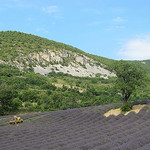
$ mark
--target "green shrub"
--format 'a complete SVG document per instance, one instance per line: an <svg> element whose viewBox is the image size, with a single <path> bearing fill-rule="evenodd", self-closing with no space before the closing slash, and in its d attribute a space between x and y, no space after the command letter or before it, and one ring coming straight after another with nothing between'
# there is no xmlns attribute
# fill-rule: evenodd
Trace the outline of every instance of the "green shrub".
<svg viewBox="0 0 150 150"><path fill-rule="evenodd" d="M18 108L22 106L22 102L19 98L15 98L12 100L12 104L13 110L17 110Z"/></svg>
<svg viewBox="0 0 150 150"><path fill-rule="evenodd" d="M26 107L24 109L28 111L34 111L38 110L37 105L28 101L24 103L24 107Z"/></svg>
<svg viewBox="0 0 150 150"><path fill-rule="evenodd" d="M33 106L28 107L27 109L30 111L35 111L36 107L32 105Z"/></svg>
<svg viewBox="0 0 150 150"><path fill-rule="evenodd" d="M34 105L30 102L28 101L24 103L24 106L27 107L32 107Z"/></svg>
<svg viewBox="0 0 150 150"><path fill-rule="evenodd" d="M121 106L120 108L122 112L126 112L132 110L133 105L130 103L126 103L122 105Z"/></svg>
<svg viewBox="0 0 150 150"><path fill-rule="evenodd" d="M98 82L97 78L91 78L91 83L97 83Z"/></svg>
<svg viewBox="0 0 150 150"><path fill-rule="evenodd" d="M37 100L37 92L32 90L33 91L29 90L25 90L21 93L20 98L23 102L27 102L25 101L29 102L28 101L32 102L36 102Z"/></svg>
<svg viewBox="0 0 150 150"><path fill-rule="evenodd" d="M40 110L43 111L50 109L49 108L49 106L48 105L43 103L43 104L40 105Z"/></svg>
<svg viewBox="0 0 150 150"><path fill-rule="evenodd" d="M95 76L99 78L101 75L100 73L97 73Z"/></svg>
<svg viewBox="0 0 150 150"><path fill-rule="evenodd" d="M0 115L3 115L4 111L2 107L0 105Z"/></svg>

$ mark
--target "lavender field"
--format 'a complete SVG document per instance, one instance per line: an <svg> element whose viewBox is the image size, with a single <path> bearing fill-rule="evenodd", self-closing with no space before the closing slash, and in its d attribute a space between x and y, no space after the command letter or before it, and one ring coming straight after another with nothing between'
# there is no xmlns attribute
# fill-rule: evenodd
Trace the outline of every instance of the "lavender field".
<svg viewBox="0 0 150 150"><path fill-rule="evenodd" d="M24 123L19 125L8 125L8 121L10 120L11 116L6 116L0 117L0 149L3 150L49 150L111 150L150 150L150 111L148 106L146 106L137 114L132 112L125 116L121 114L117 116L113 116L105 117L104 113L118 105L119 104L110 104L108 105L94 106L90 107L74 109L67 110L61 111L56 111L30 114L20 116L24 119Z"/></svg>

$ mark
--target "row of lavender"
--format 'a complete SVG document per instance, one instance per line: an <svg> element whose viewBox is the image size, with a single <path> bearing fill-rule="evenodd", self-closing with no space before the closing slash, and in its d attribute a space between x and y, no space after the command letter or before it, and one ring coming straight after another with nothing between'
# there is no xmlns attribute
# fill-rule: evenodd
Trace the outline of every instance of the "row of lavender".
<svg viewBox="0 0 150 150"><path fill-rule="evenodd" d="M8 149L14 150L21 149L38 149L45 150L49 149L54 150L100 150L122 150L127 149L131 150L135 149L146 150L150 145L150 124L150 112L148 107L144 107L138 114L130 113L126 116L122 114L116 117L114 116L104 117L104 113L118 104L110 104L112 105L95 106L62 111L47 112L45 113L30 114L22 116L23 119L27 120L31 118L36 118L26 122L18 126L0 126L0 145L3 150Z"/></svg>

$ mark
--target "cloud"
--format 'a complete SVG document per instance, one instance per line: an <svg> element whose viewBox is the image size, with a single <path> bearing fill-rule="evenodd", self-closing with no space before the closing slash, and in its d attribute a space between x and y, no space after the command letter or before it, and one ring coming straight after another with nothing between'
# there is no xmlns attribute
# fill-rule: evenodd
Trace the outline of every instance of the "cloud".
<svg viewBox="0 0 150 150"><path fill-rule="evenodd" d="M2 5L3 9L7 9L16 8L37 8L35 5L29 4L24 1L18 0L5 0Z"/></svg>
<svg viewBox="0 0 150 150"><path fill-rule="evenodd" d="M52 6L50 6L42 8L43 11L47 13L52 14L58 12L58 7L54 5Z"/></svg>
<svg viewBox="0 0 150 150"><path fill-rule="evenodd" d="M131 60L141 60L150 59L150 35L149 37L134 39L129 41L124 45L123 45L118 54L123 57L122 58L122 59Z"/></svg>
<svg viewBox="0 0 150 150"><path fill-rule="evenodd" d="M49 33L49 31L43 28L38 28L37 27L36 32Z"/></svg>
<svg viewBox="0 0 150 150"><path fill-rule="evenodd" d="M118 23L122 23L126 20L120 17L115 17L117 18L113 18L113 22Z"/></svg>
<svg viewBox="0 0 150 150"><path fill-rule="evenodd" d="M114 25L116 26L111 26L107 28L106 27L106 31L113 31L111 32L116 31L121 31L125 29L125 26L119 25Z"/></svg>
<svg viewBox="0 0 150 150"><path fill-rule="evenodd" d="M126 20L121 17L116 17L110 20L109 21L110 27L109 25L106 29L106 31L121 31L125 29L125 27L124 23Z"/></svg>

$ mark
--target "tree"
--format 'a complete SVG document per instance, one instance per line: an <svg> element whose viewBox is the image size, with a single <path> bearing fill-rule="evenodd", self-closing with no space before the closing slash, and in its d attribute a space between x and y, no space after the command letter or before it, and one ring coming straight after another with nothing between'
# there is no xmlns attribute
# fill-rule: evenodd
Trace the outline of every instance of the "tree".
<svg viewBox="0 0 150 150"><path fill-rule="evenodd" d="M17 97L18 98L14 98L12 101L12 109L14 110L18 110L18 108L22 106L22 101Z"/></svg>
<svg viewBox="0 0 150 150"><path fill-rule="evenodd" d="M133 92L136 91L137 87L143 86L144 84L144 82L146 78L146 74L145 70L141 67L134 64L129 63L125 61L121 60L116 63L115 64L113 68L116 74L117 78L117 80L115 84L116 87L119 91L122 97L123 104L124 103L126 103Z"/></svg>
<svg viewBox="0 0 150 150"><path fill-rule="evenodd" d="M32 102L36 102L38 97L37 96L37 92L36 92L32 90L33 91L29 90L25 90L21 93L20 98L23 102L28 101Z"/></svg>
<svg viewBox="0 0 150 150"><path fill-rule="evenodd" d="M12 87L8 85L5 83L4 83L0 85L0 104L3 111L11 111L12 109L12 101L16 96L17 98L17 94L18 94L16 90Z"/></svg>

